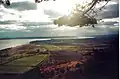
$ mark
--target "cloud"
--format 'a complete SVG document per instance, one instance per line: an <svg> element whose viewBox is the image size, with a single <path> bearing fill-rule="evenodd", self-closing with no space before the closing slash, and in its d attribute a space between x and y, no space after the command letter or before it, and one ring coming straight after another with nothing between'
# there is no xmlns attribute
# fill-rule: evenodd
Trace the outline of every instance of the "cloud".
<svg viewBox="0 0 120 79"><path fill-rule="evenodd" d="M119 18L108 18L106 19L99 20L101 21L97 23L99 24L97 25L109 25L115 27L113 26L118 26L119 24Z"/></svg>
<svg viewBox="0 0 120 79"><path fill-rule="evenodd" d="M53 24L52 21L55 18L59 16L61 16L61 14L55 11L50 8L45 8L40 5L39 9L37 9L37 5L35 3L26 1L20 1L16 0L16 1L12 3L10 7L6 8L2 7L0 7L0 37L29 37L46 36L83 36L96 35L105 34L118 33L119 29L118 29L119 27L118 26L119 18L115 18L113 17L118 17L118 6L119 4L115 2L110 4L106 6L106 9L103 9L98 16L103 18L99 24L95 25L95 28L89 27L91 26L79 28L78 26L76 27L63 26L59 27ZM109 18L110 19L105 19L105 18Z"/></svg>
<svg viewBox="0 0 120 79"><path fill-rule="evenodd" d="M20 15L19 11L18 11L14 9L8 9L2 6L0 6L0 21L17 21L19 19L19 15Z"/></svg>
<svg viewBox="0 0 120 79"><path fill-rule="evenodd" d="M47 25L45 26L52 24L51 22L21 22L21 25L24 26L38 26Z"/></svg>
<svg viewBox="0 0 120 79"><path fill-rule="evenodd" d="M6 7L9 8L12 9L10 8L15 9L20 11L29 10L36 10L37 9L37 5L35 3L28 1L24 1L20 2L14 2L10 5L12 6Z"/></svg>
<svg viewBox="0 0 120 79"><path fill-rule="evenodd" d="M21 12L21 16L20 21L25 22L50 22L50 19L48 15L46 15L42 9L39 9L35 10L31 10L23 11Z"/></svg>
<svg viewBox="0 0 120 79"><path fill-rule="evenodd" d="M109 18L105 19L99 20L101 21L97 24L100 25L98 24L107 25L114 25L112 26L120 24L119 23L119 18Z"/></svg>
<svg viewBox="0 0 120 79"><path fill-rule="evenodd" d="M106 25L110 25L119 24L118 22L105 22L102 24Z"/></svg>
<svg viewBox="0 0 120 79"><path fill-rule="evenodd" d="M44 13L47 15L49 15L49 18L58 18L56 17L61 16L61 14L52 10L44 10Z"/></svg>
<svg viewBox="0 0 120 79"><path fill-rule="evenodd" d="M114 18L119 17L119 3L116 2L112 3L114 2L109 2L109 5L106 5L105 8L106 9L104 9L98 13L98 17L101 18Z"/></svg>
<svg viewBox="0 0 120 79"><path fill-rule="evenodd" d="M100 24L102 25L96 25L95 28L89 27L80 28L76 30L77 34L77 36L86 36L99 35L113 34L118 34L119 30L118 28L120 27L116 26L108 25L104 25Z"/></svg>
<svg viewBox="0 0 120 79"><path fill-rule="evenodd" d="M8 21L0 21L0 25L4 25L16 23L16 21L8 20L10 21L6 20Z"/></svg>
<svg viewBox="0 0 120 79"><path fill-rule="evenodd" d="M44 26L46 27L40 26L28 26L30 27L21 26L23 27L19 26L7 26L3 28L0 28L1 29L0 31L4 31L5 32L0 32L0 37L34 37L49 36L90 36L97 35L112 34L118 34L119 28L118 30L119 26L114 26L114 27L111 25L96 25L95 28L89 26L87 27L81 27L83 28L76 27L72 27L66 26L68 27L64 26L60 27L52 25L50 26ZM12 28L14 29L11 29Z"/></svg>
<svg viewBox="0 0 120 79"><path fill-rule="evenodd" d="M0 25L0 29L5 30L11 30L16 31L21 30L25 30L27 28L24 26L18 26L14 24L7 24L9 25L5 24L7 25Z"/></svg>

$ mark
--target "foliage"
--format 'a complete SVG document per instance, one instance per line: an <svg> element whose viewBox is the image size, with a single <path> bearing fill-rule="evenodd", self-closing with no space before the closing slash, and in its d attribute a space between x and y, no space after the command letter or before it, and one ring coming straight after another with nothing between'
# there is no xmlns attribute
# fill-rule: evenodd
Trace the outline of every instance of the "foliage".
<svg viewBox="0 0 120 79"><path fill-rule="evenodd" d="M89 17L84 15L80 17L79 16L78 14L73 14L73 16L63 16L55 20L54 19L54 24L57 24L59 26L65 25L70 26L75 26L79 25L80 27L85 26L96 24L97 24L97 20L96 19L91 17L90 19Z"/></svg>
<svg viewBox="0 0 120 79"><path fill-rule="evenodd" d="M78 26L82 27L83 26L87 26L92 25L93 28L95 23L96 25L97 23L97 19L93 17L97 14L97 12L93 10L97 9L95 7L95 5L99 3L99 2L106 1L106 4L98 9L102 10L101 9L111 0L92 0L91 2L87 3L85 4L87 5L82 5L78 4L80 3L76 4L76 6L71 15L67 16L63 16L58 18L54 20L54 24L60 26L64 25L71 26Z"/></svg>

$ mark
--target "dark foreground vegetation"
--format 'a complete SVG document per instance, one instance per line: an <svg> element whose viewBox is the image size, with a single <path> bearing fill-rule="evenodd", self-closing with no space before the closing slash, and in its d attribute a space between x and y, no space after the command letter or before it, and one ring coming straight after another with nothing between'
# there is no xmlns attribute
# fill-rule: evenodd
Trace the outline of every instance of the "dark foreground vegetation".
<svg viewBox="0 0 120 79"><path fill-rule="evenodd" d="M113 35L115 36L101 36L96 38L90 39L55 39L55 40L40 42L42 41L35 41L31 42L31 44L19 46L17 47L6 49L0 51L1 58L0 73L0 79L47 79L116 79L120 78L118 76L119 50L119 46L118 35ZM9 60L12 58L14 60ZM24 68L19 68L22 67ZM9 74L8 72L9 70Z"/></svg>

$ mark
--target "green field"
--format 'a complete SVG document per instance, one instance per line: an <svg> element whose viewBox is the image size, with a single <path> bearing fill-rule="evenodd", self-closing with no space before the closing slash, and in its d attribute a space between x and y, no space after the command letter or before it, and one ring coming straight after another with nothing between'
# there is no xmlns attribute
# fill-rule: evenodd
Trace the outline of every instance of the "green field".
<svg viewBox="0 0 120 79"><path fill-rule="evenodd" d="M40 48L44 48L50 51L57 51L61 50L66 51L74 51L79 50L79 46L66 45L44 45L40 46Z"/></svg>
<svg viewBox="0 0 120 79"><path fill-rule="evenodd" d="M34 56L26 57L19 59L15 60L4 65L0 65L0 73L5 73L3 72L8 73L16 73L28 71L28 70L34 68L32 67L37 65L44 60L48 58L48 55L36 55Z"/></svg>
<svg viewBox="0 0 120 79"><path fill-rule="evenodd" d="M4 64L5 65L0 65L0 73L5 73L3 72L8 73L16 73L16 72L18 73L28 71L28 70L33 68L33 67L37 65L44 60L48 58L49 55L47 54L42 54L37 52L39 54L36 54L36 51L38 49L41 51L43 51L47 53L49 51L60 51L60 50L65 51L75 51L79 50L79 46L67 45L46 45L48 44L44 45L37 46L37 48L35 47L34 49L34 46L32 50L31 48L33 47L27 46L26 48L23 48L24 46L22 48L22 50L24 49L24 51L21 52L23 53L16 53L16 54L9 57L8 59L8 63ZM19 58L9 62L10 58L16 58L14 57ZM29 54L28 53L28 52L32 52L32 56L28 56L26 55L31 55ZM18 51L20 51L19 49ZM47 51L45 50L49 50ZM21 57L23 58L20 58Z"/></svg>

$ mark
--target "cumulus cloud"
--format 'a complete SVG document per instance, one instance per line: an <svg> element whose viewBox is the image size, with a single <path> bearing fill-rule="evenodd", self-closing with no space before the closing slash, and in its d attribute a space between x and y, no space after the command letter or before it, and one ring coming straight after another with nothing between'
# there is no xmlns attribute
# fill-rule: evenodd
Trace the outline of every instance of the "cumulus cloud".
<svg viewBox="0 0 120 79"><path fill-rule="evenodd" d="M30 37L47 36L86 36L93 35L110 34L114 34L118 33L119 29L118 29L119 24L118 11L118 5L119 5L117 1L115 1L112 3L111 3L105 7L107 9L104 9L98 14L99 18L102 18L101 22L98 23L100 24L95 25L95 28L89 27L91 26L79 28L78 26L74 27L64 26L58 27L58 26L53 24L52 21L55 18L62 15L60 13L56 11L51 9L49 6L49 8L45 8L44 9L43 4L39 6L39 10L37 7L37 4L34 3L26 0L14 0L14 2L12 2L11 6L6 8L2 7L0 7L0 37Z"/></svg>
<svg viewBox="0 0 120 79"><path fill-rule="evenodd" d="M119 17L119 3L117 2L109 2L109 4L105 6L105 9L104 9L97 14L100 15L96 17L103 18L114 18Z"/></svg>
<svg viewBox="0 0 120 79"><path fill-rule="evenodd" d="M47 15L49 15L49 18L58 18L56 17L61 16L61 14L55 11L51 10L44 10L44 13Z"/></svg>
<svg viewBox="0 0 120 79"><path fill-rule="evenodd" d="M11 30L15 30L15 31L19 30L23 30L27 28L23 26L19 26L12 24L8 24L10 25L0 25L0 29Z"/></svg>
<svg viewBox="0 0 120 79"><path fill-rule="evenodd" d="M14 2L11 4L12 5L6 8L10 8L15 9L20 11L29 10L36 10L37 9L37 5L35 3L28 1L23 1L21 2Z"/></svg>
<svg viewBox="0 0 120 79"><path fill-rule="evenodd" d="M64 26L60 27L56 26L52 27L54 26L47 26L43 27L39 26L32 26L25 28L25 26L21 28L19 26L17 29L15 28L13 26L14 30L13 28L11 32L10 28L9 31L7 28L7 31L3 28L6 32L3 33L2 31L0 34L1 38L4 34L4 36L8 36L9 34L9 38L11 35L11 37L15 36L14 37L22 36L27 37L33 37L48 36L90 36L97 35L112 34L117 34L119 29L118 28L120 27L116 26L113 26L115 27L108 25L96 25L95 28L89 27L91 26L79 28L80 27L71 27L67 26L69 27ZM20 30L16 30L19 29L22 29Z"/></svg>
<svg viewBox="0 0 120 79"><path fill-rule="evenodd" d="M52 24L51 22L21 22L21 25L24 26L38 26L47 25L45 26Z"/></svg>
<svg viewBox="0 0 120 79"><path fill-rule="evenodd" d="M48 19L48 15L44 14L44 11L42 10L37 10L36 7L37 9L37 4L34 3L29 1L29 2L27 1L22 0L18 1L12 2L11 6L10 6L6 8L5 7L1 5L0 8L0 25L3 29L3 25L5 28L12 30L10 29L19 30L17 29L15 29L15 28L16 25L16 28L20 28L18 29L22 28L23 26L27 28L30 26L33 26L46 25L50 24L50 20ZM7 24L11 24L10 25L9 29L8 27L9 25ZM10 26L13 26L15 27L13 28L13 27ZM21 30L22 32L22 29Z"/></svg>
<svg viewBox="0 0 120 79"><path fill-rule="evenodd" d="M114 25L112 26L117 25L119 25L119 18L106 18L108 19L104 19L100 20L99 24L106 25Z"/></svg>

